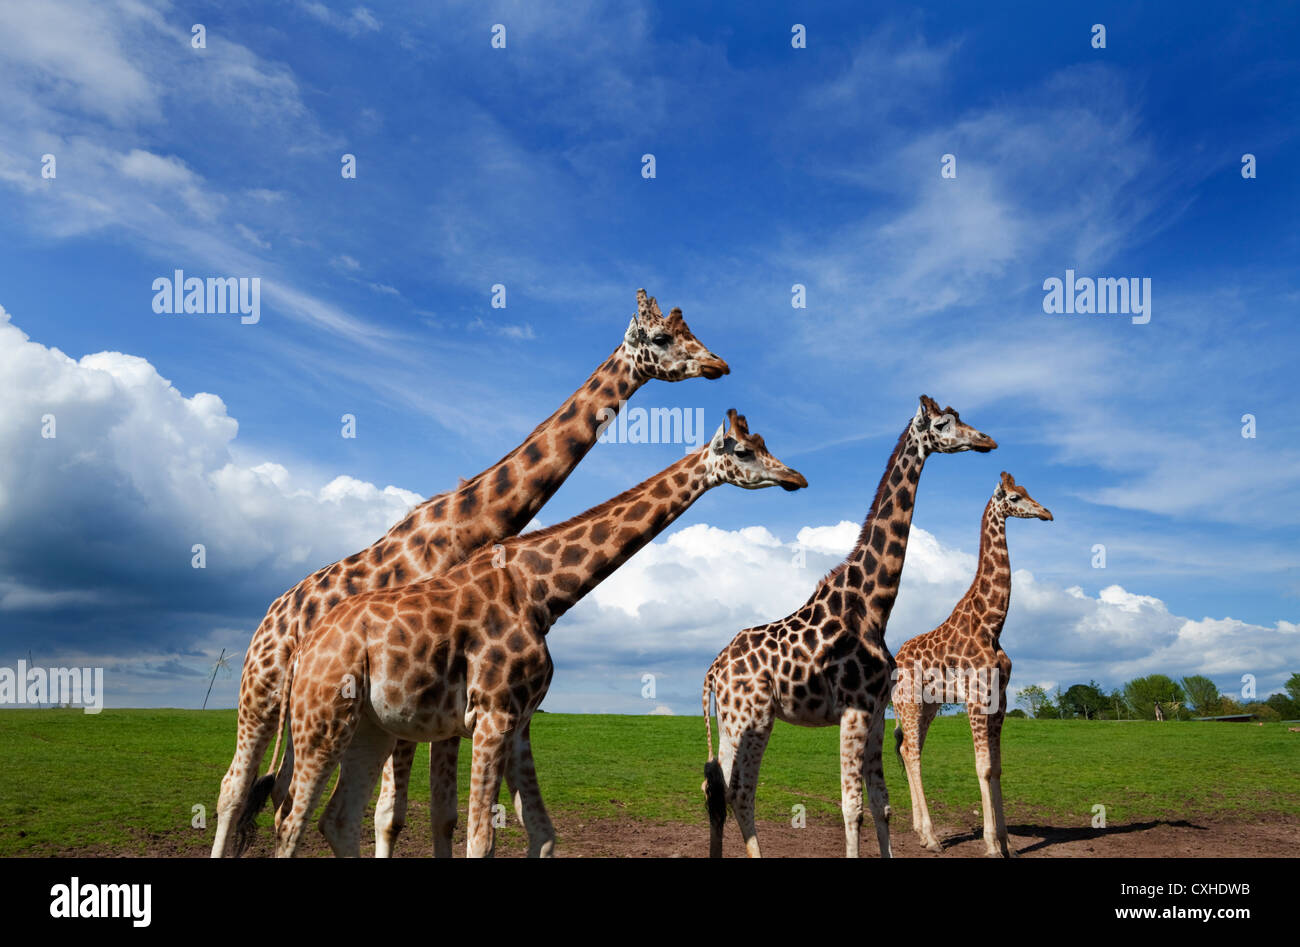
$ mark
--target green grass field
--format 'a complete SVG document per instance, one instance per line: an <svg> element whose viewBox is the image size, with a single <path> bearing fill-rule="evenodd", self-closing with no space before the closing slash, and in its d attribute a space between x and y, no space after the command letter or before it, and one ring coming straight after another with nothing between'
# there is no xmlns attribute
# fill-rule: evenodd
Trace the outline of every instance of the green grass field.
<svg viewBox="0 0 1300 947"><path fill-rule="evenodd" d="M143 850L152 837L209 845L217 792L234 745L235 711L119 710L88 716L77 710L5 710L0 721L0 856L37 855L105 848L128 853ZM1004 782L1008 819L1038 818L1086 826L1094 804L1105 804L1110 822L1194 816L1219 820L1244 820L1300 814L1300 736L1283 725L1007 720L1004 735ZM697 717L538 714L531 731L544 796L553 815L704 823L700 785L705 746L703 721ZM794 804L805 805L810 816L838 814L838 729L808 730L779 724L764 759L758 801L760 819L788 820ZM927 794L935 814L972 811L979 799L968 726L963 717L942 717L933 724L924 757ZM886 775L895 812L908 815L908 790L892 744L892 720L887 731ZM427 755L418 756L411 796L418 807L427 801ZM205 805L210 823L206 833L190 827L195 804ZM461 800L467 789L469 741L462 741Z"/></svg>

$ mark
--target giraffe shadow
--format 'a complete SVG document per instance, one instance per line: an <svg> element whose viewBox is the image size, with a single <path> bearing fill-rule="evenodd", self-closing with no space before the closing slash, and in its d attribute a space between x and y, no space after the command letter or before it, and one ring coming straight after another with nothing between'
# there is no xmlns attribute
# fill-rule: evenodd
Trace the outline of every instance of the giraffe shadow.
<svg viewBox="0 0 1300 947"><path fill-rule="evenodd" d="M1013 848L1016 853L1021 855L1066 843L1095 840L1153 830L1162 826L1208 831L1207 827L1184 820L1155 820L1094 828L1090 826L1056 826L1033 824L1008 824L1007 829L1010 836L1038 838L1037 841L1025 847ZM946 851L958 845L984 839L982 826L965 833L941 840L942 850Z"/></svg>

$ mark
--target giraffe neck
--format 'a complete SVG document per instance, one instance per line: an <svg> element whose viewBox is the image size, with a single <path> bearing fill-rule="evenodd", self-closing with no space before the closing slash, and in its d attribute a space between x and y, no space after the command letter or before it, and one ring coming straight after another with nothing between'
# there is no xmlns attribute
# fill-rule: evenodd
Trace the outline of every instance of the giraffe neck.
<svg viewBox="0 0 1300 947"><path fill-rule="evenodd" d="M706 445L640 484L566 522L509 541L506 554L521 588L525 590L535 621L545 630L683 513L713 485L706 469Z"/></svg>
<svg viewBox="0 0 1300 947"><path fill-rule="evenodd" d="M598 439L603 424L616 415L622 404L648 380L621 344L552 415L540 423L522 443L504 457L450 493L434 497L418 508L393 531L406 534L416 527L433 527L429 541L452 526L445 565L462 559L480 547L521 531L550 499Z"/></svg>
<svg viewBox="0 0 1300 947"><path fill-rule="evenodd" d="M983 624L989 626L995 636L1000 632L1008 610L1011 588L1008 547L1006 537L1006 515L994 507L994 502L990 499L982 519L977 573L967 594L967 598L981 597L984 603L983 614L979 616Z"/></svg>
<svg viewBox="0 0 1300 947"><path fill-rule="evenodd" d="M911 421L901 434L887 465L856 545L843 565L827 578L842 593L841 618L857 620L844 622L847 628L857 628L860 633L881 640L897 594L909 537L917 486L928 452L916 436Z"/></svg>

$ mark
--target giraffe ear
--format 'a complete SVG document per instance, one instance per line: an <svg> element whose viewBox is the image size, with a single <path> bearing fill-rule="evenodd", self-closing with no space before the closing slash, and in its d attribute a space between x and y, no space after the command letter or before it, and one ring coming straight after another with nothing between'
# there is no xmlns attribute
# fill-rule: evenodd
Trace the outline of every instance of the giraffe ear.
<svg viewBox="0 0 1300 947"><path fill-rule="evenodd" d="M625 342L631 344L637 344L645 339L645 334L639 322L637 317L633 317L628 326L625 336Z"/></svg>
<svg viewBox="0 0 1300 947"><path fill-rule="evenodd" d="M724 421L718 428L712 438L710 444L711 449L717 452L721 452L724 448L726 437L726 424Z"/></svg>

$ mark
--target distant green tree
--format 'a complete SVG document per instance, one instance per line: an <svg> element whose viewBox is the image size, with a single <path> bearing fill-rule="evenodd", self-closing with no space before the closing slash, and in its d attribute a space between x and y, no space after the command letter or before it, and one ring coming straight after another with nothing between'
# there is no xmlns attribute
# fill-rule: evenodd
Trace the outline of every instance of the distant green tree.
<svg viewBox="0 0 1300 947"><path fill-rule="evenodd" d="M1282 693L1274 693L1266 699L1265 704L1277 712L1279 716L1278 719L1300 719L1300 704L1286 694Z"/></svg>
<svg viewBox="0 0 1300 947"><path fill-rule="evenodd" d="M1221 696L1218 715L1233 715L1245 712L1245 708L1236 700L1229 696Z"/></svg>
<svg viewBox="0 0 1300 947"><path fill-rule="evenodd" d="M1300 707L1300 671L1292 674L1284 685L1285 690L1293 701Z"/></svg>
<svg viewBox="0 0 1300 947"><path fill-rule="evenodd" d="M1106 710L1110 702L1108 697L1102 692L1099 685L1093 680L1086 684L1076 684L1069 687L1059 699L1058 704L1064 716L1088 719L1095 719Z"/></svg>
<svg viewBox="0 0 1300 947"><path fill-rule="evenodd" d="M1167 720L1186 715L1179 712L1186 698L1180 686L1173 680L1164 674L1154 674L1127 682L1123 688L1124 700L1132 714L1139 719L1155 719L1156 715L1155 706L1159 703Z"/></svg>
<svg viewBox="0 0 1300 947"><path fill-rule="evenodd" d="M1127 707L1122 693L1120 689L1114 689L1107 697L1107 702L1106 719L1131 719L1131 714Z"/></svg>
<svg viewBox="0 0 1300 947"><path fill-rule="evenodd" d="M1186 695L1186 701L1192 711L1198 716L1213 716L1219 713L1221 702L1221 696L1217 686L1207 677L1199 675L1195 675L1182 678L1180 684Z"/></svg>
<svg viewBox="0 0 1300 947"><path fill-rule="evenodd" d="M1042 718L1050 716L1056 716L1057 712L1044 688L1038 685L1031 685L1021 689L1017 697L1017 704L1027 709L1034 718Z"/></svg>
<svg viewBox="0 0 1300 947"><path fill-rule="evenodd" d="M1260 721L1271 722L1275 722L1283 719L1281 713L1267 702L1256 701L1249 704L1245 707L1246 712L1256 715Z"/></svg>
<svg viewBox="0 0 1300 947"><path fill-rule="evenodd" d="M1006 717L1026 718L1028 716L1024 710L1020 708L1015 708L1007 712Z"/></svg>

